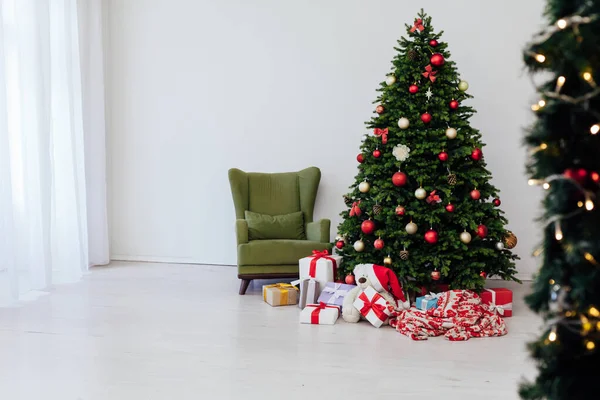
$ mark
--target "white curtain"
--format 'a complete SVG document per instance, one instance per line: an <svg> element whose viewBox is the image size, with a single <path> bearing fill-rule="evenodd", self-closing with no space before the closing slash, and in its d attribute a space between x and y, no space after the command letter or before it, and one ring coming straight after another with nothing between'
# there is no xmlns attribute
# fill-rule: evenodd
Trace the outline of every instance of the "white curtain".
<svg viewBox="0 0 600 400"><path fill-rule="evenodd" d="M54 284L78 281L90 266L90 248L100 252L97 260L108 260L107 238L102 237L100 246L96 243L90 246L88 227L100 225L106 235L106 190L97 194L97 187L104 187L105 165L97 160L91 165L87 165L86 139L101 149L87 147L88 152L104 154L104 108L98 106L99 96L96 90L83 89L98 71L81 69L80 44L85 48L91 41L80 32L77 0L0 0L0 306L38 297ZM102 52L100 47L86 49Z"/></svg>

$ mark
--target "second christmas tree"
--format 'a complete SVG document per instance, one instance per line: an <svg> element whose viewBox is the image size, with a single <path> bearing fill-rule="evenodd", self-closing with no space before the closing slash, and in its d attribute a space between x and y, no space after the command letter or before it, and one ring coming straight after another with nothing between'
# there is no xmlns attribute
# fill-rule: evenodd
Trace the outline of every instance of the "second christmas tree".
<svg viewBox="0 0 600 400"><path fill-rule="evenodd" d="M507 222L499 208L498 190L490 183L491 173L486 169L480 132L468 125L474 110L462 103L470 97L467 82L459 79L455 63L451 61L447 44L441 40L442 33L434 33L430 18L422 11L412 25L407 25L407 36L399 41L398 53L393 61L393 70L381 84L373 118L367 124L372 133L364 139L358 156L359 170L352 192L344 197L349 209L343 212L336 246L344 258L348 274L357 263L384 264L394 269L400 277L406 278L405 287L416 289L438 281L448 283L452 288L481 289L484 285L486 277L496 275L504 279L516 280L514 261L517 257L509 250L516 245L516 237L504 228Z"/></svg>

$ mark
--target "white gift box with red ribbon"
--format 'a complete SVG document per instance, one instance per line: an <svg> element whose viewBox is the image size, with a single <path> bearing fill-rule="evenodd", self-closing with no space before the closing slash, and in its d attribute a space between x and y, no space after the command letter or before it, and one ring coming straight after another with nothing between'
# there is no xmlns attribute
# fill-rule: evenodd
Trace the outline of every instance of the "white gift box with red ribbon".
<svg viewBox="0 0 600 400"><path fill-rule="evenodd" d="M339 268L342 261L342 256L332 255L326 250L322 251L314 250L312 255L299 260L299 273L300 281L307 279L314 279L320 284L315 294L317 299L328 282L334 282L337 278L337 269Z"/></svg>
<svg viewBox="0 0 600 400"><path fill-rule="evenodd" d="M307 324L334 325L336 322L340 314L340 309L338 306L325 304L327 303L320 302L319 304L309 304L301 311L300 316L300 323Z"/></svg>
<svg viewBox="0 0 600 400"><path fill-rule="evenodd" d="M513 294L511 290L506 288L495 288L491 289L485 289L480 295L483 303L489 305L491 311L495 312L499 315L503 317L512 317L513 309Z"/></svg>
<svg viewBox="0 0 600 400"><path fill-rule="evenodd" d="M353 304L356 309L374 326L378 328L388 321L389 317L391 316L391 312L389 308L389 303L376 291L372 287L368 287L359 294Z"/></svg>

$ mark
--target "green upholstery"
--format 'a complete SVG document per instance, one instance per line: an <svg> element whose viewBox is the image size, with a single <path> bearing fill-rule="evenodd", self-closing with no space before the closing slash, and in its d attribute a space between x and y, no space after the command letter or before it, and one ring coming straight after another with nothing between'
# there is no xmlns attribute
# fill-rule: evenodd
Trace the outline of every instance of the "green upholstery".
<svg viewBox="0 0 600 400"><path fill-rule="evenodd" d="M299 211L293 213L280 215L272 215L256 213L246 210L245 216L248 226L249 240L284 239L305 240L306 238L304 219L303 213Z"/></svg>
<svg viewBox="0 0 600 400"><path fill-rule="evenodd" d="M298 275L298 260L311 254L312 250L331 250L330 237L330 220L325 219L313 221L314 206L321 176L320 170L314 166L301 171L284 173L263 173L245 172L234 168L229 170L229 178L237 220L235 224L236 229L238 266L238 276L244 280L260 278L278 277L278 275ZM245 219L246 211L274 216L278 216L302 211L304 218L306 240L287 240L283 239L263 240L249 240L248 223Z"/></svg>

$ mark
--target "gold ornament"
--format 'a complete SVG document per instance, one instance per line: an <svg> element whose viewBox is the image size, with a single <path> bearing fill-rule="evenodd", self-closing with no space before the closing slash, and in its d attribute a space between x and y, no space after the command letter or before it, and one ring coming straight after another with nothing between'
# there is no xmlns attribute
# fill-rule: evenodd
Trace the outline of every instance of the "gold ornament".
<svg viewBox="0 0 600 400"><path fill-rule="evenodd" d="M383 261L384 265L390 265L392 264L392 260L390 256L386 256L388 257L385 257Z"/></svg>
<svg viewBox="0 0 600 400"><path fill-rule="evenodd" d="M504 237L504 243L506 248L508 249L512 249L516 246L518 241L516 236L513 232L509 231L507 231Z"/></svg>
<svg viewBox="0 0 600 400"><path fill-rule="evenodd" d="M377 204L373 206L373 213L374 215L378 215L382 212L383 208L381 205Z"/></svg>
<svg viewBox="0 0 600 400"><path fill-rule="evenodd" d="M457 182L457 178L456 174L451 173L450 175L449 173L447 180L448 178L448 183L453 186L454 184L455 186Z"/></svg>
<svg viewBox="0 0 600 400"><path fill-rule="evenodd" d="M400 256L401 260L405 261L409 259L409 252L407 250L404 250L400 251Z"/></svg>

